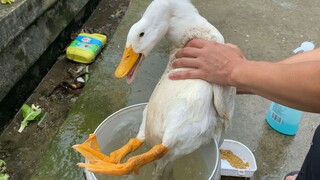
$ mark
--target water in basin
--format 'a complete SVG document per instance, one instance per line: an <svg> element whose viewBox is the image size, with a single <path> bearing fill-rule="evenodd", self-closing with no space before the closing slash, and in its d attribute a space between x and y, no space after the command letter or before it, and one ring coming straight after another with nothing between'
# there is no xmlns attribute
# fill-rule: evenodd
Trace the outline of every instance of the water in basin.
<svg viewBox="0 0 320 180"><path fill-rule="evenodd" d="M98 142L104 154L108 154L124 145L132 138L136 136L140 126L142 118L142 112L146 104L140 104L118 111L102 122L95 132L97 135ZM219 173L217 153L218 151L215 141L202 147L196 151L177 160L174 165L173 170L173 179L177 180L181 179L195 179L200 180L213 179L213 177ZM87 179L95 179L102 180L106 179L110 180L115 179L131 180L136 179L152 179L152 173L155 167L155 163L144 165L140 170L139 175L132 174L127 176L120 176L120 177L98 174L94 174L90 172L86 172ZM135 152L130 154L124 161L133 156L147 151L150 149L145 143L140 149Z"/></svg>

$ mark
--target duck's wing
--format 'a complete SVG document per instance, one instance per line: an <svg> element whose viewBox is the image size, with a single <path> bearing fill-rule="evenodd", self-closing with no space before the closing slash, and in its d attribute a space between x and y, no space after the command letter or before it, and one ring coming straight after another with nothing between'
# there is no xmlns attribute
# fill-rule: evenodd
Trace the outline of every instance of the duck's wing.
<svg viewBox="0 0 320 180"><path fill-rule="evenodd" d="M234 98L235 100L236 89L235 87L227 86L213 85L213 103L216 110L219 116L224 120L223 124L226 126L228 125L233 115L233 114L235 103Z"/></svg>

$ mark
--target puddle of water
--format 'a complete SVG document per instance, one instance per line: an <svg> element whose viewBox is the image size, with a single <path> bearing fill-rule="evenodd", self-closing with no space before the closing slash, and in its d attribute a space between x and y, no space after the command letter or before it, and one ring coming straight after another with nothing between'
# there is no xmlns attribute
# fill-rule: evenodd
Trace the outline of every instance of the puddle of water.
<svg viewBox="0 0 320 180"><path fill-rule="evenodd" d="M72 145L80 143L87 139L87 135L94 132L98 125L107 117L114 112L128 105L129 97L134 97L136 98L130 98L130 103L133 104L140 102L146 102L149 96L146 92L145 90L140 91L139 86L135 86L134 90L130 89L132 86L127 85L122 81L116 79L108 73L113 72L115 68L110 65L110 60L109 58L106 64L103 60L94 70L96 73L91 76L90 80L81 94L73 108L48 149L39 165L36 168L35 172L32 177L32 179L43 179L49 176L52 176L67 179L83 179L83 170L75 165L79 162L84 162L84 159L80 155L72 149ZM140 81L143 82L140 87L148 89L148 93L151 94L153 87L156 83L155 79L150 79L141 72ZM153 64L150 60L148 64L146 61L145 68L152 67L149 71L152 75L152 68L158 69L160 62ZM116 60L120 58L121 54L114 55ZM137 134L132 134L128 137L133 137ZM107 54L111 51L115 51L111 49ZM126 142L124 141L122 145Z"/></svg>

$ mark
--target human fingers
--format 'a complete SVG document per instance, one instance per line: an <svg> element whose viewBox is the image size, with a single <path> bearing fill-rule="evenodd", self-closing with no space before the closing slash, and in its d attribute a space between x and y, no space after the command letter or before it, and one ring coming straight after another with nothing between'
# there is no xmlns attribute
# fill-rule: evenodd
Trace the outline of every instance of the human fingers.
<svg viewBox="0 0 320 180"><path fill-rule="evenodd" d="M207 40L199 39L193 39L189 41L185 46L186 47L188 47L201 48L205 46L207 42Z"/></svg>
<svg viewBox="0 0 320 180"><path fill-rule="evenodd" d="M194 58L178 58L180 59L175 59L172 64L172 68L198 68L201 64Z"/></svg>
<svg viewBox="0 0 320 180"><path fill-rule="evenodd" d="M170 79L174 80L189 79L200 79L201 75L201 73L197 70L187 70L185 71L179 71L173 72L168 75Z"/></svg>
<svg viewBox="0 0 320 180"><path fill-rule="evenodd" d="M194 58L199 56L200 53L201 55L200 49L195 48L191 47L186 47L181 49L175 54L176 59L177 58L187 57L191 57Z"/></svg>

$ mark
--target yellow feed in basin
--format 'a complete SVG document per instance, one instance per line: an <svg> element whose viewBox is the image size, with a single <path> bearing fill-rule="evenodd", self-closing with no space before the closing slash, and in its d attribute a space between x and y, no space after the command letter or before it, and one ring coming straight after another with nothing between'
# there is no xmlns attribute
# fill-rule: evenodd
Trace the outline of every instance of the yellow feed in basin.
<svg viewBox="0 0 320 180"><path fill-rule="evenodd" d="M67 54L68 59L81 63L87 64L92 63L97 55L101 50L106 43L107 38L105 35L94 33L96 34L80 33L77 37L70 45L67 49L66 55Z"/></svg>

